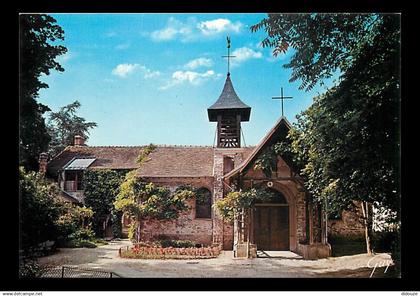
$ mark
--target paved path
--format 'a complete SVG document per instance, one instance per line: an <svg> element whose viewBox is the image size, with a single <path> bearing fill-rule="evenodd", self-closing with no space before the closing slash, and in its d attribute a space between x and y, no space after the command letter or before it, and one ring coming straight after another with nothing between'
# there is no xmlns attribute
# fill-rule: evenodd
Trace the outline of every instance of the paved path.
<svg viewBox="0 0 420 296"><path fill-rule="evenodd" d="M56 254L40 258L40 264L77 266L83 268L98 268L103 270L112 271L124 277L248 277L365 277L369 277L373 268L368 267L368 263L372 267L378 264L378 268L374 271L374 276L387 276L384 272L385 266L391 260L389 254L378 254L374 256L363 254L314 260L305 260L291 252L272 253L270 257L251 259L234 259L231 251L224 251L218 258L195 260L181 260L169 259L165 260L139 259L126 259L118 257L118 249L132 244L127 240L113 241L106 245L91 249L86 248L60 249ZM384 266L379 268L379 264Z"/></svg>

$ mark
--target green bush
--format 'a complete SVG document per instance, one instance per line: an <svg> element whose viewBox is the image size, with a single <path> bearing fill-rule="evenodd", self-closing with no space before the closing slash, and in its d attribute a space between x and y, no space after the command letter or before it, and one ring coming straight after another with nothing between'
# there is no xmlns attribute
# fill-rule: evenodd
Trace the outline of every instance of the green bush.
<svg viewBox="0 0 420 296"><path fill-rule="evenodd" d="M20 249L28 254L41 243L49 240L55 242L60 234L59 227L56 222L57 220L64 211L64 205L58 198L59 189L56 185L46 181L41 174L32 172L27 172L21 167L19 171L20 203L19 221L20 223Z"/></svg>
<svg viewBox="0 0 420 296"><path fill-rule="evenodd" d="M69 240L82 241L89 241L94 239L95 237L94 231L88 228L83 228L76 230L76 231L68 236Z"/></svg>
<svg viewBox="0 0 420 296"><path fill-rule="evenodd" d="M42 267L35 261L33 260L22 260L19 265L19 277L22 278L38 278L42 275L43 271Z"/></svg>
<svg viewBox="0 0 420 296"><path fill-rule="evenodd" d="M372 240L373 246L373 250L376 252L391 252L397 241L398 242L399 242L398 237L398 233L395 231L381 231L383 232L378 232L374 233Z"/></svg>
<svg viewBox="0 0 420 296"><path fill-rule="evenodd" d="M114 216L114 208L113 204L119 192L120 185L124 180L126 171L107 170L87 170L84 175L83 181L85 201L86 205L91 208L94 212L92 219L92 227L96 235L100 237L104 237L105 233L104 234L103 223L108 220L110 217L113 224L121 224L121 220L116 220Z"/></svg>
<svg viewBox="0 0 420 296"><path fill-rule="evenodd" d="M174 240L167 239L163 240L160 240L156 242L162 247L167 248L165 247L183 248L196 247L197 244L195 242L187 240Z"/></svg>
<svg viewBox="0 0 420 296"><path fill-rule="evenodd" d="M96 244L90 241L86 240L71 240L66 242L64 247L69 248L96 248L97 246Z"/></svg>

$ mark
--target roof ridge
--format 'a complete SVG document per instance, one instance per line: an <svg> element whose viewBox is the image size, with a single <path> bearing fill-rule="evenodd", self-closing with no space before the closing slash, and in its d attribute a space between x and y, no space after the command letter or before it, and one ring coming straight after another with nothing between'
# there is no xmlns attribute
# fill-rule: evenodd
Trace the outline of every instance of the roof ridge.
<svg viewBox="0 0 420 296"><path fill-rule="evenodd" d="M74 147L79 148L81 147L86 148L140 148L147 147L150 145L148 144L146 145L109 145L89 146L78 146L80 147L72 146L65 147L67 148L70 147L70 149ZM191 145L171 144L153 144L154 146L159 147L176 147L193 148L197 147L206 148L213 148L213 146L209 145Z"/></svg>

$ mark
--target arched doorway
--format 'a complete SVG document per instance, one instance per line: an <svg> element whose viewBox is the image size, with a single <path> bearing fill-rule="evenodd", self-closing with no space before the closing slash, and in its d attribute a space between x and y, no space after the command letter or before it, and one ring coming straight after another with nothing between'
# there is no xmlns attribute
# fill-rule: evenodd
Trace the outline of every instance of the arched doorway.
<svg viewBox="0 0 420 296"><path fill-rule="evenodd" d="M289 206L286 199L282 193L274 189L268 188L273 194L273 198L269 201L257 203L256 202L253 217L253 238L258 250L278 250L276 251L290 250L289 243Z"/></svg>

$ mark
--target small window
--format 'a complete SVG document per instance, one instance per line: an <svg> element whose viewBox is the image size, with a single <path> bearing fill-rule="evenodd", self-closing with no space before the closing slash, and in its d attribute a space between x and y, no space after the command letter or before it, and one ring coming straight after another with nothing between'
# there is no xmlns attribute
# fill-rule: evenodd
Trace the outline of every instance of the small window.
<svg viewBox="0 0 420 296"><path fill-rule="evenodd" d="M233 170L234 168L234 161L232 157L225 156L224 158L223 173L226 174Z"/></svg>
<svg viewBox="0 0 420 296"><path fill-rule="evenodd" d="M211 218L211 214L212 198L211 192L206 188L201 188L197 190L196 201L196 218Z"/></svg>

